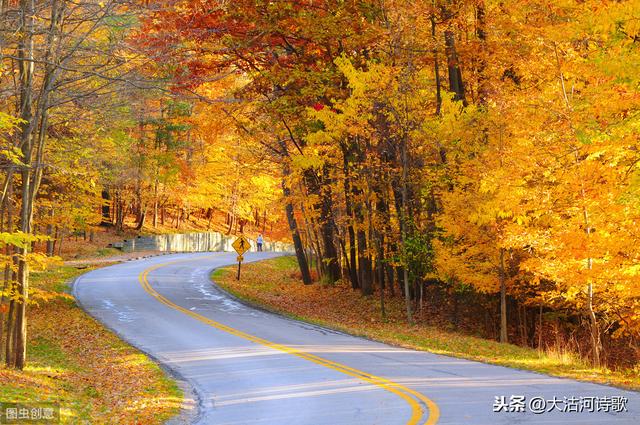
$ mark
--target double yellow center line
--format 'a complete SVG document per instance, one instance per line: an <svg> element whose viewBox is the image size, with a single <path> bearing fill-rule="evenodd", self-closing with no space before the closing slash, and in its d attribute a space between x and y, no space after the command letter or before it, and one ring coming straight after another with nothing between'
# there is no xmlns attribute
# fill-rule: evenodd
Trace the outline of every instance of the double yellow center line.
<svg viewBox="0 0 640 425"><path fill-rule="evenodd" d="M423 405L428 409L428 415L423 425L435 425L439 418L439 410L437 405L431 400L420 393L395 382L314 355L295 348L276 343L251 335L198 314L174 303L156 291L150 284L147 276L153 271L166 266L191 261L200 260L200 258L166 262L152 266L144 270L139 276L139 280L144 290L160 302L214 328L244 339L285 353L290 354L377 386L402 398L411 406L412 414L406 425L418 425L424 415Z"/></svg>

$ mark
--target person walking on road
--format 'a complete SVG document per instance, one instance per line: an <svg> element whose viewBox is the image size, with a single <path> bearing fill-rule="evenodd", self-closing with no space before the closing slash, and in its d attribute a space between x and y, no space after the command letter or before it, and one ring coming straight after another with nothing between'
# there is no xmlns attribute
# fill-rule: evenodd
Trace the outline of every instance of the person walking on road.
<svg viewBox="0 0 640 425"><path fill-rule="evenodd" d="M264 242L262 234L259 234L256 241L257 243L257 251L259 252L263 251L263 242Z"/></svg>

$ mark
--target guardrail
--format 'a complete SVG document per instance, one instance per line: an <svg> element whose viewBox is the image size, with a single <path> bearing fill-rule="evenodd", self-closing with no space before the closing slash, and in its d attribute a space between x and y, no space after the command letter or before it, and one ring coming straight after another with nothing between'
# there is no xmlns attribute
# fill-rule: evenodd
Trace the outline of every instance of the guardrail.
<svg viewBox="0 0 640 425"><path fill-rule="evenodd" d="M146 251L189 252L234 251L231 245L238 236L226 235L216 232L202 232L198 233L169 234L149 236L141 236L118 243L111 244L113 247L120 249L125 252ZM292 244L280 242L275 242L265 241L263 244L263 251L282 252L294 252L294 248ZM250 240L251 247L250 251L257 251L257 246L255 240Z"/></svg>

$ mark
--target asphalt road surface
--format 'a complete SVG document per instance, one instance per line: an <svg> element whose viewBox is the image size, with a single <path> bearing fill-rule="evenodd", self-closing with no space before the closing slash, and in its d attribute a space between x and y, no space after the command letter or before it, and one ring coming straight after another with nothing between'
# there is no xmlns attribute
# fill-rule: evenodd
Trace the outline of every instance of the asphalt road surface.
<svg viewBox="0 0 640 425"><path fill-rule="evenodd" d="M168 255L128 262L89 272L76 281L73 292L83 308L130 343L153 356L191 385L197 397L197 414L190 418L193 423L223 425L239 424L310 425L367 424L592 424L640 424L640 393L517 370L389 346L285 318L249 307L228 296L210 282L209 275L214 268L235 263L235 253L197 253ZM277 253L246 253L246 261L270 258Z"/></svg>

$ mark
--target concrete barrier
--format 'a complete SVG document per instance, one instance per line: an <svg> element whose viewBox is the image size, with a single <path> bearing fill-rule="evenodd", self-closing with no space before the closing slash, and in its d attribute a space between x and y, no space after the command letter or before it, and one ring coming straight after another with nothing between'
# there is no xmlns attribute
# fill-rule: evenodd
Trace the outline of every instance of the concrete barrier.
<svg viewBox="0 0 640 425"><path fill-rule="evenodd" d="M226 235L216 232L203 232L199 233L169 234L149 236L140 236L133 239L124 240L119 247L125 252L144 251L187 252L220 252L233 251L232 244L238 236ZM263 248L264 251L278 252L294 252L293 244L265 241ZM250 251L254 252L257 251L256 241L248 238L251 245ZM120 244L112 244L115 247Z"/></svg>

